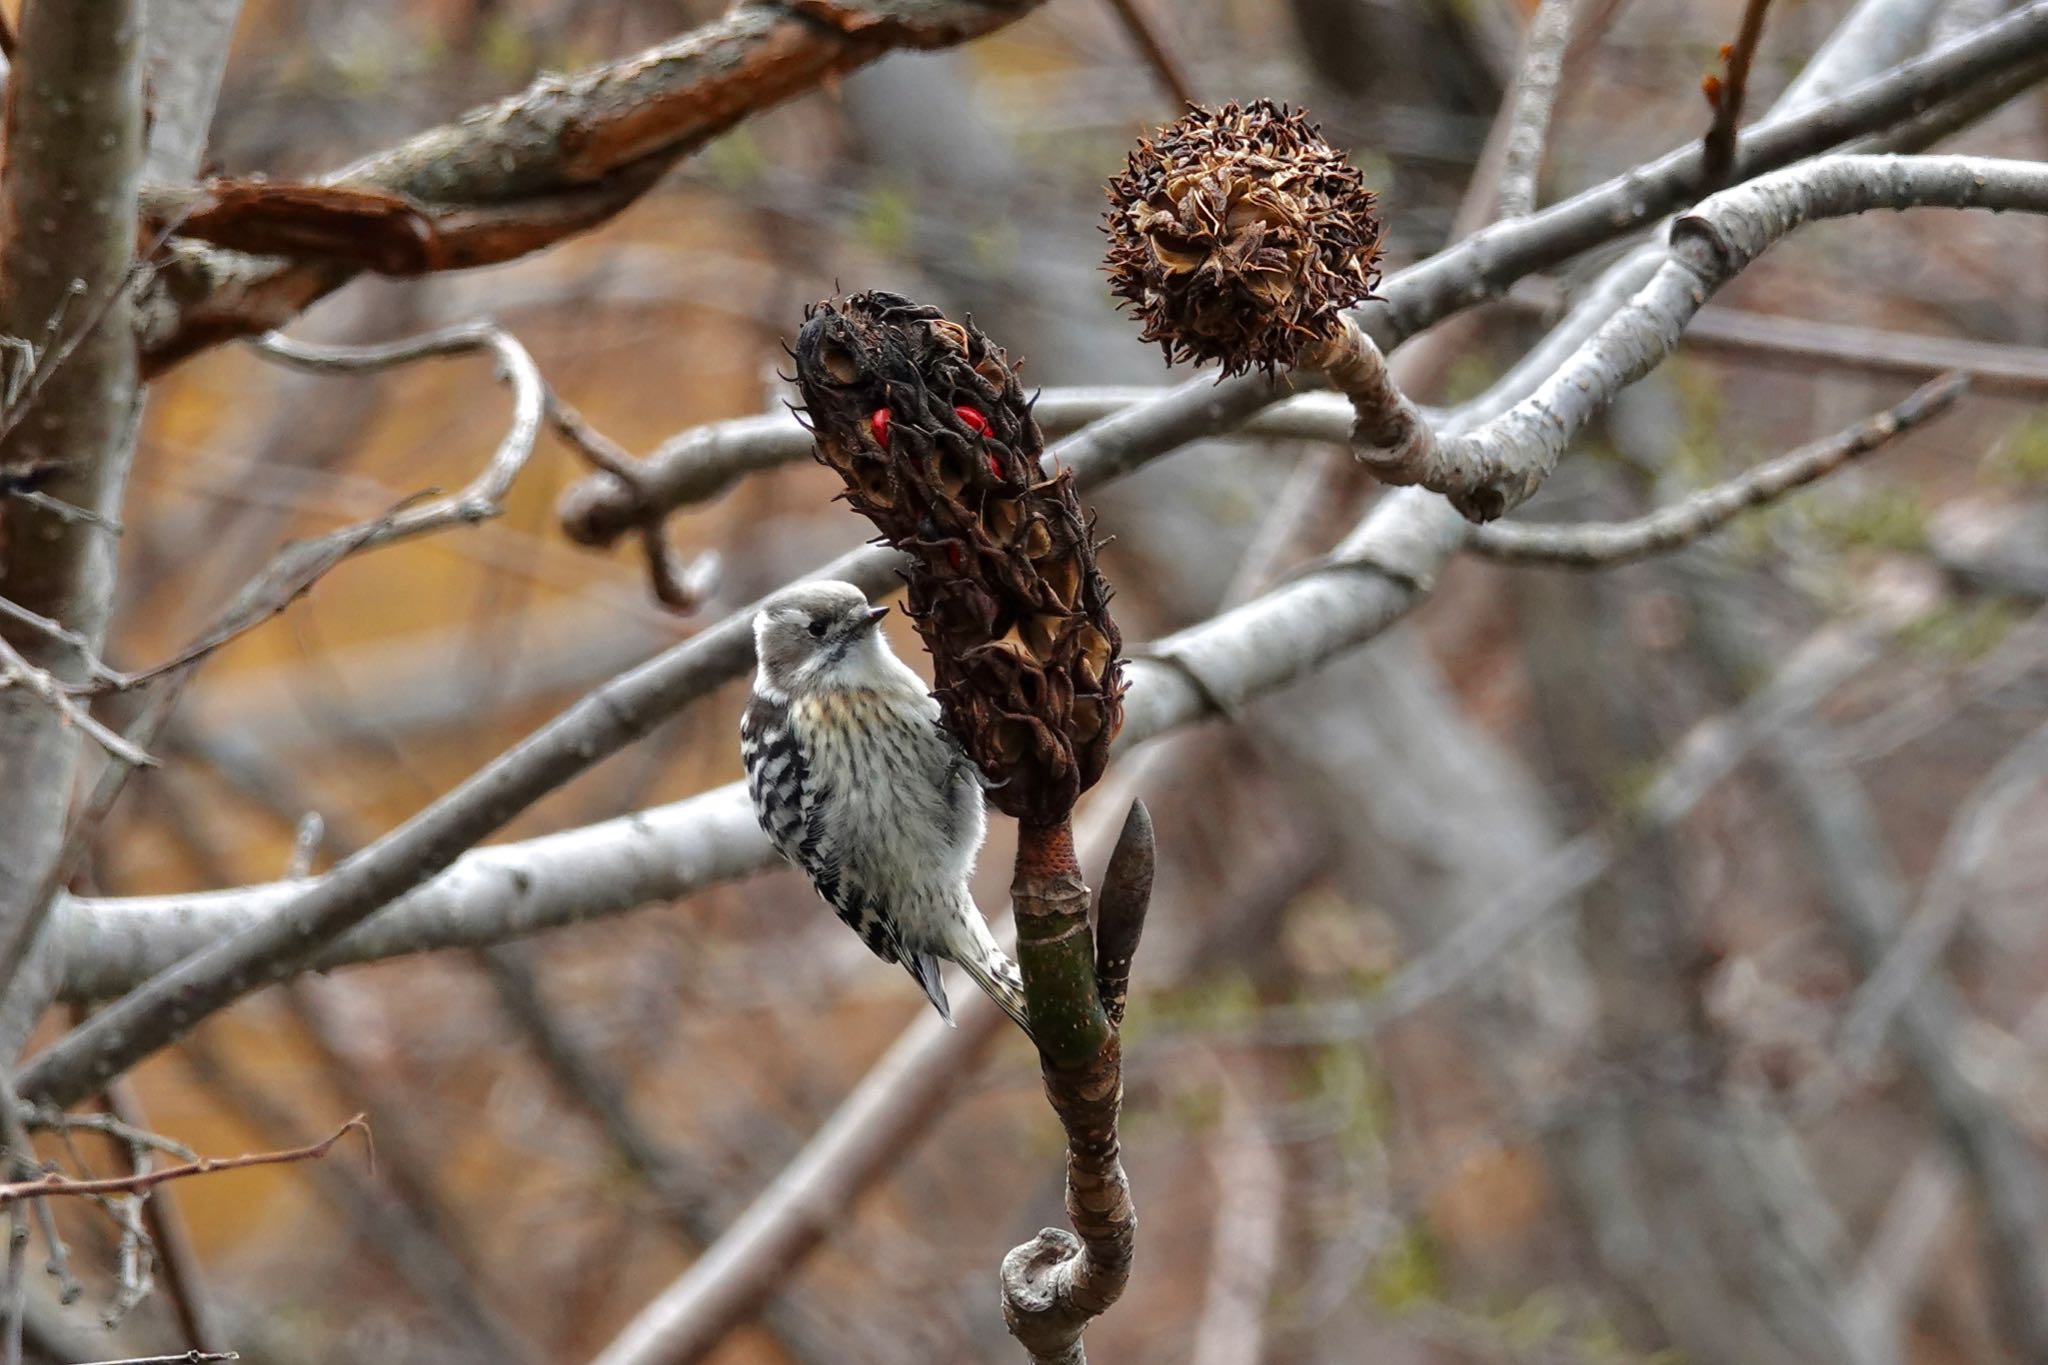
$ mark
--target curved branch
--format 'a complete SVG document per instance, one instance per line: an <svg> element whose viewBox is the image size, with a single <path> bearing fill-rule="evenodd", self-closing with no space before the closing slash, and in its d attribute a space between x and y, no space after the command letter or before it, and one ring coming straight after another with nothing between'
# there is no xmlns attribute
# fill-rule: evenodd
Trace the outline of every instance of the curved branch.
<svg viewBox="0 0 2048 1365"><path fill-rule="evenodd" d="M1000 1271L1005 1323L1038 1365L1085 1365L1081 1336L1088 1324L1117 1301L1129 1280L1137 1221L1129 1184L1120 1159L1119 1118L1123 1092L1120 1030L1100 989L1102 959L1089 932L1087 889L1082 885L1069 823L1046 829L1021 825L1012 894L1018 925L1018 950L1046 1095L1064 1130L1067 1148L1066 1207L1074 1232L1048 1228L1004 1256ZM1140 803L1132 808L1106 874L1104 907L1112 913L1109 971L1125 983L1148 906L1153 856L1150 819Z"/></svg>
<svg viewBox="0 0 2048 1365"><path fill-rule="evenodd" d="M546 408L547 388L532 357L516 339L495 323L475 322L388 344L357 346L302 342L273 332L251 343L264 355L288 366L314 372L358 373L389 368L422 359L485 352L495 356L499 376L513 388L515 405L512 423L482 471L459 492L422 503L393 516L368 545L382 545L456 524L471 524L501 515L503 499L532 455Z"/></svg>
<svg viewBox="0 0 2048 1365"><path fill-rule="evenodd" d="M2048 209L2048 168L2038 163L1956 156L1900 157L1838 155L1788 168L1715 195L1673 223L1667 260L1623 308L1529 397L1506 414L1457 438L1440 438L1393 387L1369 337L1350 327L1320 361L1359 406L1361 459L1388 483L1420 485L1445 495L1472 521L1490 521L1526 501L1546 479L1568 444L1617 393L1668 358L1688 321L1714 292L1785 235L1805 223L1882 208L1943 207L2039 212Z"/></svg>
<svg viewBox="0 0 2048 1365"><path fill-rule="evenodd" d="M1890 442L1894 437L1947 410L1969 385L1963 376L1951 373L1928 383L1892 407L1840 433L1782 455L1720 485L1694 493L1674 505L1626 522L1538 525L1503 523L1475 528L1468 546L1477 555L1502 562L1592 569L1608 567L1683 547L1731 522L1738 515L1813 482Z"/></svg>

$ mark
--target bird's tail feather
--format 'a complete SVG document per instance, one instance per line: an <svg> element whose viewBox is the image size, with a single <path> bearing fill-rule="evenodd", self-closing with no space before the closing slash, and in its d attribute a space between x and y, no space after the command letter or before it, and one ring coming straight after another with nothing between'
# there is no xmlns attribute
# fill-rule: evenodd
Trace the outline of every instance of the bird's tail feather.
<svg viewBox="0 0 2048 1365"><path fill-rule="evenodd" d="M991 944L986 948L984 957L964 959L960 964L980 988L1030 1037L1031 1033L1021 975L1015 962Z"/></svg>
<svg viewBox="0 0 2048 1365"><path fill-rule="evenodd" d="M935 1009L950 1027L954 1022L948 998L941 977L941 960L931 953L920 953L906 959L904 965L926 994Z"/></svg>

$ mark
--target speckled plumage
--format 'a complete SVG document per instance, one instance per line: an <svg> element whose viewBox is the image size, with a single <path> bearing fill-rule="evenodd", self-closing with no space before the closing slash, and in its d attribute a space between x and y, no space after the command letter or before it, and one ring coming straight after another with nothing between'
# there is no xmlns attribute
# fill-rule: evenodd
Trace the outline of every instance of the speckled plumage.
<svg viewBox="0 0 2048 1365"><path fill-rule="evenodd" d="M986 828L980 776L939 720L940 711L921 679L891 652L863 593L845 583L809 583L786 590L765 602L754 623L759 664L741 727L742 752L756 814L779 853L805 871L820 894L878 957L904 966L947 1020L951 1012L940 978L939 960L958 962L1020 1024L1024 1022L1020 979L1014 963L995 945L968 884Z"/></svg>

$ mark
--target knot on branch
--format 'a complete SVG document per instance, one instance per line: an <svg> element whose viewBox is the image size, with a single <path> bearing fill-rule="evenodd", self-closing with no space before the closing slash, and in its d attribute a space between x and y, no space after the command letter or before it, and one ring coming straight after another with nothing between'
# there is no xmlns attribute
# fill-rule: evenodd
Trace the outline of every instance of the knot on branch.
<svg viewBox="0 0 2048 1365"><path fill-rule="evenodd" d="M1750 254L1740 249L1713 218L1704 214L1682 214L1672 220L1668 238L1674 257L1692 266L1703 278L1717 283L1742 267Z"/></svg>
<svg viewBox="0 0 2048 1365"><path fill-rule="evenodd" d="M1303 114L1261 99L1245 107L1195 108L1129 153L1127 169L1108 183L1107 267L1114 293L1131 305L1143 326L1143 339L1160 343L1169 362L1218 360L1225 374L1294 365L1304 348L1330 336L1340 309L1372 296L1382 233L1361 176Z"/></svg>
<svg viewBox="0 0 2048 1365"><path fill-rule="evenodd" d="M810 308L793 355L818 458L841 475L849 503L874 523L888 542L909 554L907 610L930 653L944 721L989 780L993 804L1021 820L1044 827L1064 822L1078 796L1100 778L1122 719L1121 637L1108 611L1110 593L1096 566L1092 516L1078 501L1070 471L1043 474L1043 439L1007 355L978 329L896 295L869 291Z"/></svg>
<svg viewBox="0 0 2048 1365"><path fill-rule="evenodd" d="M1004 1316L1010 1332L1040 1365L1081 1365L1081 1334L1094 1314L1078 1309L1071 1301L1077 1271L1086 1255L1078 1238L1062 1229L1044 1228L1032 1240L1012 1249L1003 1259L1000 1270Z"/></svg>

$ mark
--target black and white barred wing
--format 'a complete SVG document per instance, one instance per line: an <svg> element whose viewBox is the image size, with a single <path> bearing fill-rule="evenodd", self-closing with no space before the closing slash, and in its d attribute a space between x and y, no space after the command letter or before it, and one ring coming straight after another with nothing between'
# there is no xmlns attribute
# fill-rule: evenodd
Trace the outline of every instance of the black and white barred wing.
<svg viewBox="0 0 2048 1365"><path fill-rule="evenodd" d="M750 797L759 823L780 855L804 869L816 881L821 870L836 876L836 867L812 866L824 846L820 793L815 789L801 745L791 726L787 707L756 695L741 717L741 748Z"/></svg>
<svg viewBox="0 0 2048 1365"><path fill-rule="evenodd" d="M815 888L842 921L857 931L869 949L887 962L901 959L896 937L883 909L843 874L842 856L826 816L832 797L806 757L802 741L786 706L756 695L744 713L741 728L742 753L751 798L758 821L779 853L806 873Z"/></svg>

